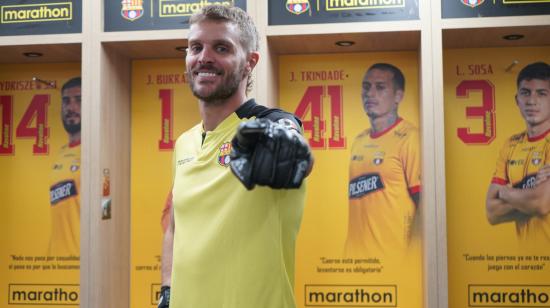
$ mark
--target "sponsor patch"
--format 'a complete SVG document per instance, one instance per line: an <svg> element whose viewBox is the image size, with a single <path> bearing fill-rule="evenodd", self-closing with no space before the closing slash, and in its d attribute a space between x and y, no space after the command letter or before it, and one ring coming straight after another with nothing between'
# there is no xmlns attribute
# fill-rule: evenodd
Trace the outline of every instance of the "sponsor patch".
<svg viewBox="0 0 550 308"><path fill-rule="evenodd" d="M50 204L53 206L59 202L74 196L77 196L78 194L74 180L70 180L62 181L50 187Z"/></svg>
<svg viewBox="0 0 550 308"><path fill-rule="evenodd" d="M229 165L230 159L230 155L232 146L230 142L225 142L220 146L219 150L218 159L218 163L222 166L226 167Z"/></svg>
<svg viewBox="0 0 550 308"><path fill-rule="evenodd" d="M522 181L513 185L514 188L521 189L531 188L535 187L536 178L536 174L534 175L528 175L522 179Z"/></svg>
<svg viewBox="0 0 550 308"><path fill-rule="evenodd" d="M369 173L371 174L366 174L358 177L350 181L349 186L349 199L357 199L362 197L370 193L383 189L384 185L380 176L378 173Z"/></svg>
<svg viewBox="0 0 550 308"><path fill-rule="evenodd" d="M526 162L525 161L524 159L521 159L517 160L509 160L508 164L511 166L522 165Z"/></svg>
<svg viewBox="0 0 550 308"><path fill-rule="evenodd" d="M183 159L177 160L177 166L180 166L192 161L195 158L193 157L187 157L189 158L185 158Z"/></svg>

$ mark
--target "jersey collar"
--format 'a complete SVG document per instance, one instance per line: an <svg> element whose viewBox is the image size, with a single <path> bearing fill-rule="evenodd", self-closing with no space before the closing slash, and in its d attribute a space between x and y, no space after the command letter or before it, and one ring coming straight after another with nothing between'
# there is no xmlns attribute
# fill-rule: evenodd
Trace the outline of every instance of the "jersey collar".
<svg viewBox="0 0 550 308"><path fill-rule="evenodd" d="M393 124L389 127L382 131L374 133L371 129L370 136L371 138L375 139L380 137L388 132L398 125L402 120L402 119L403 118L399 117L394 124Z"/></svg>
<svg viewBox="0 0 550 308"><path fill-rule="evenodd" d="M550 133L550 129L548 129L548 130L537 136L529 137L527 133L527 138L529 142L535 142L543 139Z"/></svg>

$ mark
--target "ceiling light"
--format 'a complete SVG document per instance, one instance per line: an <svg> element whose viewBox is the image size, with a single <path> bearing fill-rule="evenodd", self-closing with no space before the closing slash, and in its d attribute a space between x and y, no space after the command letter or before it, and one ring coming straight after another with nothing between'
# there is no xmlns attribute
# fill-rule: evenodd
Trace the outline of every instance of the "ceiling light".
<svg viewBox="0 0 550 308"><path fill-rule="evenodd" d="M348 47L353 45L356 43L353 41L339 41L335 42L336 45L342 47Z"/></svg>
<svg viewBox="0 0 550 308"><path fill-rule="evenodd" d="M43 54L38 52L24 52L23 54L25 57L34 58L43 56Z"/></svg>
<svg viewBox="0 0 550 308"><path fill-rule="evenodd" d="M520 34L510 34L502 37L505 40L513 41L523 39L524 37L524 35Z"/></svg>

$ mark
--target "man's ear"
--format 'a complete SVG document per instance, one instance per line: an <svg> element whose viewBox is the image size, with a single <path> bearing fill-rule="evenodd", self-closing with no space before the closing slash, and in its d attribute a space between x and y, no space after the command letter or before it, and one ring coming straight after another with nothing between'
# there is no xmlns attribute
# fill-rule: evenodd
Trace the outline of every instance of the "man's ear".
<svg viewBox="0 0 550 308"><path fill-rule="evenodd" d="M403 99L404 97L404 91L402 90L396 90L395 95L395 99L396 105L399 105Z"/></svg>
<svg viewBox="0 0 550 308"><path fill-rule="evenodd" d="M516 105L518 105L519 107L518 97L517 93L514 97L515 99Z"/></svg>
<svg viewBox="0 0 550 308"><path fill-rule="evenodd" d="M247 73L251 73L257 64L259 60L259 52L255 51L250 51L247 58L247 63L245 69Z"/></svg>

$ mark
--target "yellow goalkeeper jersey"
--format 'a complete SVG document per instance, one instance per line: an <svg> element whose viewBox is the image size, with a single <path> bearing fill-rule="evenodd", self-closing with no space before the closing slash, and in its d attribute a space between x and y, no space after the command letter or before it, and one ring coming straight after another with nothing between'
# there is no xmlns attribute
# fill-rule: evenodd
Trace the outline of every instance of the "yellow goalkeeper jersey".
<svg viewBox="0 0 550 308"><path fill-rule="evenodd" d="M348 256L370 256L389 255L396 256L405 252L409 244L412 224L416 210L416 206L411 196L420 192L420 159L418 130L409 122L399 119L394 125L383 132L373 133L368 129L357 136L353 143L350 160L348 193L349 203L349 212L348 233L344 253Z"/></svg>
<svg viewBox="0 0 550 308"><path fill-rule="evenodd" d="M534 187L536 175L539 169L545 165L550 163L550 130L538 136L530 139L525 131L513 136L505 143L500 152L492 182L501 185L509 185L515 188L524 189ZM550 243L550 214L542 216L531 216L527 219L516 221L516 228L518 236L522 244L538 247L544 243Z"/></svg>
<svg viewBox="0 0 550 308"><path fill-rule="evenodd" d="M257 186L249 192L232 173L229 166L229 154L231 150L231 141L239 124L247 118L257 117L266 108L249 101L221 123L212 131L204 132L201 123L180 136L176 141L174 159L173 203L175 224L170 308L189 308L193 307L208 308L280 308L295 307L293 290L295 243L302 215L305 196L304 184L300 189L278 190ZM287 116L291 115L276 111L270 117Z"/></svg>
<svg viewBox="0 0 550 308"><path fill-rule="evenodd" d="M80 141L79 143L66 145L62 147L58 155L57 159L52 167L50 192L51 224L51 235L49 247L49 255L54 256L66 256L71 255L76 256L80 256L80 149Z"/></svg>

